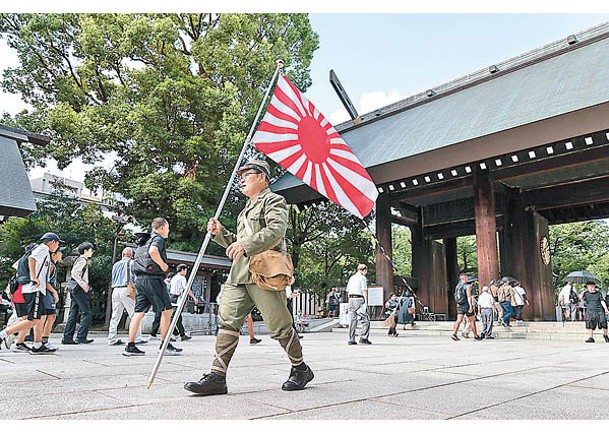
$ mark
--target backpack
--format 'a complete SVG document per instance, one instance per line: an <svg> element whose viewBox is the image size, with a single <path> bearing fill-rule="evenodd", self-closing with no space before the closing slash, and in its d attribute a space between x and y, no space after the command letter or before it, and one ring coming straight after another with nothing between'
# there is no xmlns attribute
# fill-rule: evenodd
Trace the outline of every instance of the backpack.
<svg viewBox="0 0 609 435"><path fill-rule="evenodd" d="M14 277L17 283L22 285L30 283L30 277L28 260L33 250L39 245L36 244L26 246L25 252L22 257L18 261L17 267L17 271ZM15 284L15 291L17 287Z"/></svg>
<svg viewBox="0 0 609 435"><path fill-rule="evenodd" d="M133 273L136 275L148 274L157 275L165 275L165 274L151 257L149 253L149 249L151 244L156 237L161 237L160 235L154 234L147 239L145 243L137 247L134 254L134 260L132 266Z"/></svg>
<svg viewBox="0 0 609 435"><path fill-rule="evenodd" d="M461 282L456 286L454 294L454 298L458 305L459 304L463 304L467 302L467 298L466 283Z"/></svg>
<svg viewBox="0 0 609 435"><path fill-rule="evenodd" d="M17 291L19 284L19 282L17 280L17 274L15 274L9 279L7 288L10 293L11 297Z"/></svg>
<svg viewBox="0 0 609 435"><path fill-rule="evenodd" d="M575 304L579 303L579 298L577 294L574 290L573 287L571 287L569 297L569 301L571 304Z"/></svg>

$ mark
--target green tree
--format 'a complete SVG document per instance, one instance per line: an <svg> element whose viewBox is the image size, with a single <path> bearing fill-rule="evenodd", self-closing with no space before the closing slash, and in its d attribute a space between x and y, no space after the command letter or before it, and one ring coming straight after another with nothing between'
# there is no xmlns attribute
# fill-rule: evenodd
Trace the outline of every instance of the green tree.
<svg viewBox="0 0 609 435"><path fill-rule="evenodd" d="M392 226L393 254L393 262L398 270L393 273L403 276L412 276L412 247L411 232L409 228L394 224Z"/></svg>
<svg viewBox="0 0 609 435"><path fill-rule="evenodd" d="M599 277L603 282L605 289L609 284L609 260L607 251L609 246L609 226L606 222L602 221L589 221L550 226L550 247L552 258L552 265L555 272L558 276L558 283L562 283L564 278L572 271L589 270Z"/></svg>
<svg viewBox="0 0 609 435"><path fill-rule="evenodd" d="M365 262L371 268L369 276L374 276L374 245L372 236L366 227L371 218L364 221L352 215L340 207L332 203L327 202L315 207L310 207L301 211L293 207L290 212L290 222L287 235L290 253L295 261L296 279L296 286L313 291L323 297L331 286L344 286L350 274L354 272L358 263Z"/></svg>
<svg viewBox="0 0 609 435"><path fill-rule="evenodd" d="M318 41L306 14L4 14L0 15L0 34L18 54L21 66L4 71L2 89L20 94L35 110L21 112L13 119L5 115L3 121L33 131L45 132L53 138L46 149L28 145L22 150L28 165L43 164L46 157L54 157L61 169L78 157L86 163L98 163L107 155L116 156L113 169L97 168L86 175L86 187L118 194L124 199L125 210L144 225L160 213L170 220L174 239L182 244L181 249L197 249L202 240L207 221L214 211L270 78L278 58L284 59L286 75L303 91L310 85L309 66Z"/></svg>

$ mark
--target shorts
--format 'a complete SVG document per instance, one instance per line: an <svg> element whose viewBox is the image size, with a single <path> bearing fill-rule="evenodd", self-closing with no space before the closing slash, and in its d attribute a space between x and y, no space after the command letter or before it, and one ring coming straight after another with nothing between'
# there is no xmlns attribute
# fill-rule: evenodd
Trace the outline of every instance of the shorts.
<svg viewBox="0 0 609 435"><path fill-rule="evenodd" d="M54 295L50 292L47 291L46 295L43 298L43 304L44 306L43 311L43 315L54 315L57 313L55 300Z"/></svg>
<svg viewBox="0 0 609 435"><path fill-rule="evenodd" d="M136 289L135 311L136 313L149 311L148 310L151 306L156 313L172 309L170 298L163 276L159 275L139 275L135 283Z"/></svg>
<svg viewBox="0 0 609 435"><path fill-rule="evenodd" d="M594 330L598 327L600 329L607 329L608 325L604 312L598 312L594 313L588 313L586 320L586 329Z"/></svg>
<svg viewBox="0 0 609 435"><path fill-rule="evenodd" d="M338 305L329 305L329 311L334 311L338 310Z"/></svg>
<svg viewBox="0 0 609 435"><path fill-rule="evenodd" d="M473 313L468 312L470 311L470 307L468 303L462 305L461 304L457 304L457 314L462 314L467 316L470 317L476 315L472 312Z"/></svg>
<svg viewBox="0 0 609 435"><path fill-rule="evenodd" d="M27 308L27 304L23 303L14 303L15 315L19 318L26 317L28 313Z"/></svg>
<svg viewBox="0 0 609 435"><path fill-rule="evenodd" d="M27 320L32 320L41 319L44 310L43 301L44 295L38 291L33 293L25 293L23 294L27 308Z"/></svg>

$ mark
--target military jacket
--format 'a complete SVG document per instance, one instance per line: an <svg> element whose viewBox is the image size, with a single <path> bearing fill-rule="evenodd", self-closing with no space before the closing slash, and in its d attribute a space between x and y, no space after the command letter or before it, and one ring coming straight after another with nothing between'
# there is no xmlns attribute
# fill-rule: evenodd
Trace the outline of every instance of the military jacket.
<svg viewBox="0 0 609 435"><path fill-rule="evenodd" d="M281 196L272 192L269 188L265 188L252 202L250 199L237 218L237 233L235 234L223 227L213 239L213 240L225 248L236 241L240 242L245 249L245 255L233 262L228 278L227 283L235 285L240 284L252 284L253 280L249 268L249 257L271 249L280 250L285 243L285 238L288 222L288 207L285 199ZM246 219L251 232L247 229L245 221Z"/></svg>

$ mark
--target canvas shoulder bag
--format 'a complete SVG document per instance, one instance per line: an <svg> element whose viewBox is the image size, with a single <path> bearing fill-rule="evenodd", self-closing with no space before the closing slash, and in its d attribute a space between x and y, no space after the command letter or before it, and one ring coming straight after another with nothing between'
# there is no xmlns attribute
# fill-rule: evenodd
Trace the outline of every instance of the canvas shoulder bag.
<svg viewBox="0 0 609 435"><path fill-rule="evenodd" d="M127 262L126 270L127 276L127 288L126 292L127 296L133 300L135 300L136 296L136 290L135 285L133 281L131 281L131 273L130 264L131 260L130 258Z"/></svg>
<svg viewBox="0 0 609 435"><path fill-rule="evenodd" d="M293 279L294 269L291 257L287 252L284 240L282 246L281 252L271 249L250 257L249 262L249 270L252 274L252 278L258 287L264 290L275 291L284 291L287 286L290 285ZM250 226L246 215L244 221L245 230L248 235L253 235L253 231Z"/></svg>

